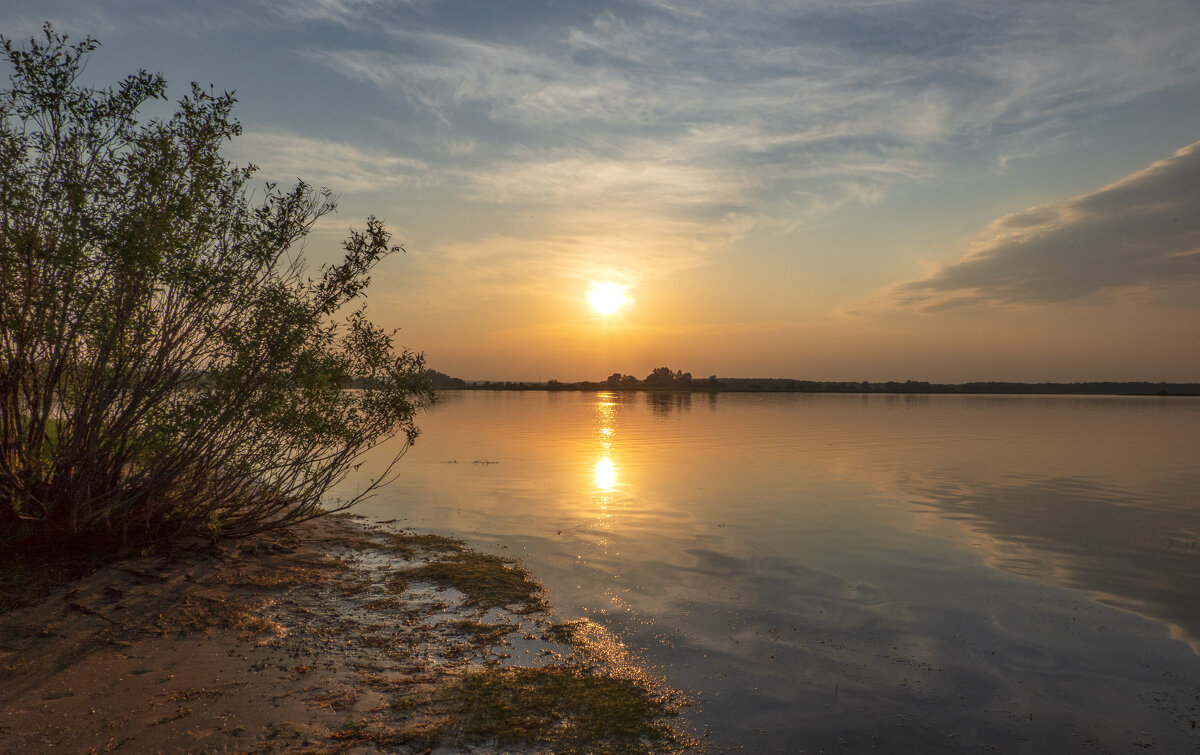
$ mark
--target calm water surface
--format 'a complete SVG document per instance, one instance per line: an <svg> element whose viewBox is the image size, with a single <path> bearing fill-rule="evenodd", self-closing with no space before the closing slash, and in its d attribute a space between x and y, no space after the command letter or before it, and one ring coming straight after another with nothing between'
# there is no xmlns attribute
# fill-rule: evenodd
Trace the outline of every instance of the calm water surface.
<svg viewBox="0 0 1200 755"><path fill-rule="evenodd" d="M959 751L999 747L1001 751L1200 751L1200 400L1147 398L754 394L540 393L450 392L420 420L424 434L402 462L400 479L359 510L370 516L459 537L483 549L518 556L545 583L560 614L603 622L675 686L697 695L690 721L721 752Z"/></svg>

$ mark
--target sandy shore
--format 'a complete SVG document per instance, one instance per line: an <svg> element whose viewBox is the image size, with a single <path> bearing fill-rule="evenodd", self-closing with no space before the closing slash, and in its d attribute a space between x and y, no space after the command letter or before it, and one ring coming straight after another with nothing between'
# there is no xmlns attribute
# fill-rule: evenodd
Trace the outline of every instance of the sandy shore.
<svg viewBox="0 0 1200 755"><path fill-rule="evenodd" d="M555 622L538 585L514 563L470 551L455 541L403 532L342 518L325 518L276 535L111 564L33 604L0 615L0 750L8 752L228 752L263 751L448 752L469 751L668 752L695 746L674 724L684 700L647 674L596 624Z"/></svg>

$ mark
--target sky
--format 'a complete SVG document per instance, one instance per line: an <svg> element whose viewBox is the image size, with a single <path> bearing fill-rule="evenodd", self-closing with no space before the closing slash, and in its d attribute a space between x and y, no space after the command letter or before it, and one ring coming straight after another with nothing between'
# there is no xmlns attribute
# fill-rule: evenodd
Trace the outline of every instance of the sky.
<svg viewBox="0 0 1200 755"><path fill-rule="evenodd" d="M442 1L434 0L88 0L0 0L0 35L25 41L49 20L59 32L102 42L85 69L88 83L109 83L141 68L165 74L175 98L194 81L237 93L244 132L225 152L232 161L259 165L261 179L326 185L341 197L338 213L322 219L303 247L312 268L335 259L348 230L377 215L407 250L380 263L367 296L371 318L438 370L467 379L576 381L667 366L698 375L836 380L1200 381L1200 4L1192 0L807 0ZM594 310L588 295L599 282L623 287L626 303L610 315Z"/></svg>

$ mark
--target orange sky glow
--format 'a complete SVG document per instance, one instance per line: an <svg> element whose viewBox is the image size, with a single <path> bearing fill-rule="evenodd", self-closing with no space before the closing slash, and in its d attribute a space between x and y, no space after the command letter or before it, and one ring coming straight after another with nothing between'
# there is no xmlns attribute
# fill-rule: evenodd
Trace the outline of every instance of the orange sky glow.
<svg viewBox="0 0 1200 755"><path fill-rule="evenodd" d="M69 0L32 4L0 0L4 36L21 41L50 19L59 31L102 41L85 74L108 84L139 68L163 72L177 97L192 80L237 92L244 134L227 147L230 159L260 165L260 178L330 186L341 198L339 213L322 219L303 248L312 267L335 258L348 229L376 214L408 251L382 263L368 292L370 316L444 373L477 380L598 380L616 371L643 377L659 365L706 375L834 380L1200 381L1200 45L1200 6L1186 0L1026 3L1013 7L980 2L661 3L377 3L327 0L199 5L141 0L116 6ZM626 300L603 313L589 300L599 283L617 287Z"/></svg>

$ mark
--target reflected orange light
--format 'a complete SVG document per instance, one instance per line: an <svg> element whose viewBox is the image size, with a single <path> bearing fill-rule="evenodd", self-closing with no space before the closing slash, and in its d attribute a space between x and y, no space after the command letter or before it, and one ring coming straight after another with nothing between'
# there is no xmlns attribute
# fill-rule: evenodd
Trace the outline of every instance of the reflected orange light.
<svg viewBox="0 0 1200 755"><path fill-rule="evenodd" d="M595 483L597 488L604 492L610 492L615 489L616 481L616 471L612 461L609 457L605 456L600 458L597 462L595 470Z"/></svg>

